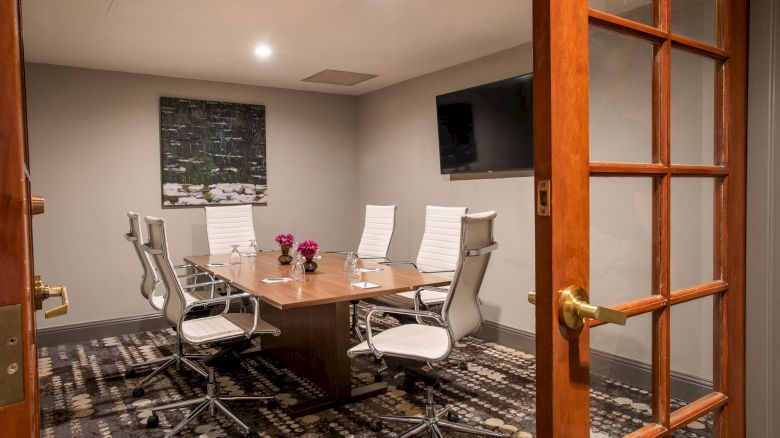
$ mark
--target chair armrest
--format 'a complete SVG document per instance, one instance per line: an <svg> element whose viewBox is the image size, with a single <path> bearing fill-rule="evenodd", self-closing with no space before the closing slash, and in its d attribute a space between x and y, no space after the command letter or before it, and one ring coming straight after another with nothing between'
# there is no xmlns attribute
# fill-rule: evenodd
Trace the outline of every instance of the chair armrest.
<svg viewBox="0 0 780 438"><path fill-rule="evenodd" d="M413 298L414 306L415 311L419 311L423 307L428 307L423 303L421 295L423 291L428 290L432 291L445 292L449 292L449 289L440 287L430 286L423 286L415 291ZM421 324L425 324L422 317L418 316L415 316L416 321Z"/></svg>
<svg viewBox="0 0 780 438"><path fill-rule="evenodd" d="M225 281L221 280L214 280L212 281L204 282L200 283L196 283L187 285L182 285L181 287L186 290L201 287L220 284L226 284ZM221 298L219 299L223 299L225 298Z"/></svg>
<svg viewBox="0 0 780 438"><path fill-rule="evenodd" d="M370 350L377 358L381 358L383 354L373 343L372 335L371 318L374 313L386 313L404 315L414 316L417 318L429 318L434 320L443 328L448 327L448 324L441 315L435 312L397 308L393 307L377 306L371 306L366 316L366 341Z"/></svg>
<svg viewBox="0 0 780 438"><path fill-rule="evenodd" d="M415 262L409 261L388 261L386 262L379 262L379 264L388 265L394 265L403 264L415 266L413 267L417 270L417 266Z"/></svg>
<svg viewBox="0 0 780 438"><path fill-rule="evenodd" d="M390 261L385 257L362 257L358 256L358 259L361 260L382 260L385 262L377 262L379 263L386 264Z"/></svg>
<svg viewBox="0 0 780 438"><path fill-rule="evenodd" d="M194 307L208 306L213 304L217 304L224 303L228 306L231 301L238 299L242 299L248 297L252 297L252 295L245 292L236 294L232 294L219 297L195 301L185 306L185 307L182 313L181 321L184 321L184 316L191 311Z"/></svg>
<svg viewBox="0 0 780 438"><path fill-rule="evenodd" d="M260 319L259 314L260 314L259 305L259 299L255 296L251 296L250 299L253 303L254 314L253 317L253 325L251 330L248 335L248 337L256 331L258 326L258 323ZM281 332L278 328L274 327L276 331L270 332L265 331L261 333L266 333L270 334L274 336L280 336Z"/></svg>
<svg viewBox="0 0 780 438"><path fill-rule="evenodd" d="M246 337L249 338L255 333L259 322L259 301L257 297L246 292L242 292L237 294L227 295L223 297L202 300L191 303L186 306L180 316L177 326L177 332L186 340L186 335L182 327L187 315L193 308L201 306L207 306L214 304L224 303L228 308L231 301L239 299L250 298L254 304L253 326L250 331L246 333ZM278 328L273 332L261 332L278 336L282 333Z"/></svg>
<svg viewBox="0 0 780 438"><path fill-rule="evenodd" d="M213 279L213 277L207 272L196 272L198 273L176 275L178 279L184 279L193 278L201 276L207 276Z"/></svg>
<svg viewBox="0 0 780 438"><path fill-rule="evenodd" d="M189 264L181 264L179 265L173 265L174 269L194 269L196 268L195 265Z"/></svg>

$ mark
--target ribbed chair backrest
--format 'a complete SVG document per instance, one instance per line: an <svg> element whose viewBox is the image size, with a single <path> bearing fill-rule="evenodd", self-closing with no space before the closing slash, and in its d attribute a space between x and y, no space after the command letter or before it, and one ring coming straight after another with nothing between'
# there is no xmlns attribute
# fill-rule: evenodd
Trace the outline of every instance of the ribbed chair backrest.
<svg viewBox="0 0 780 438"><path fill-rule="evenodd" d="M465 207L450 207L426 206L426 217L424 233L416 261L417 269L424 272L439 271L455 271L459 256L459 249L461 241L461 219L469 210ZM445 273L441 275L453 275Z"/></svg>
<svg viewBox="0 0 780 438"><path fill-rule="evenodd" d="M357 253L358 257L372 259L386 259L389 248L394 231L396 210L396 205L385 206L371 205L366 205L365 221L364 228Z"/></svg>
<svg viewBox="0 0 780 438"><path fill-rule="evenodd" d="M230 253L232 249L232 245L239 245L240 250L245 251L249 248L250 242L255 239L254 227L252 213L252 205L237 205L233 206L227 206L205 207L207 234L210 254L221 254Z"/></svg>
<svg viewBox="0 0 780 438"><path fill-rule="evenodd" d="M442 316L448 321L452 342L458 341L462 338L479 330L482 324L482 319L478 303L478 296L484 275L488 265L492 251L498 248L493 238L493 223L496 216L495 210L489 212L467 215L462 218L462 235L459 247L459 258L454 276L445 302L442 308Z"/></svg>
<svg viewBox="0 0 780 438"><path fill-rule="evenodd" d="M163 307L163 315L168 322L175 327L178 325L180 316L183 312L186 303L183 290L177 276L171 259L169 253L164 219L150 216L146 216L145 221L148 227L149 241L145 249L155 263L163 284L167 291Z"/></svg>
<svg viewBox="0 0 780 438"><path fill-rule="evenodd" d="M129 219L130 227L130 232L125 235L126 239L132 244L134 249L143 268L142 279L140 290L142 294L146 299L150 299L156 288L159 282L156 270L150 257L143 249L143 235L141 229L139 214L132 212L128 212L127 215Z"/></svg>

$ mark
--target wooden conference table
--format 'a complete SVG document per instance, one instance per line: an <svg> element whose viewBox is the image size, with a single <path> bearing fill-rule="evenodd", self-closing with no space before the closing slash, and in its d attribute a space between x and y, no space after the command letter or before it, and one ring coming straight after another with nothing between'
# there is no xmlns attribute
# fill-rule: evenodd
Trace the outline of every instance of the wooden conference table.
<svg viewBox="0 0 780 438"><path fill-rule="evenodd" d="M379 265L372 261L359 260L359 266L368 268L381 267L380 271L363 273L362 280L381 285L377 288L365 289L348 284L344 267L344 255L322 254L317 272L307 273L304 281L267 284L260 281L265 278L290 277L292 265L280 265L276 258L281 254L275 250L258 253L256 257L242 257L241 265L219 266L207 265L229 262L229 255L193 256L186 257L185 261L225 281L231 286L259 297L261 305L261 317L281 330L280 337L266 336L261 339L262 349L269 352L291 370L313 382L326 394L324 398L301 403L289 407L294 416L305 415L371 395L384 388L387 384L379 383L352 389L350 360L345 352L351 347L349 301L413 290L425 286L444 286L450 283L449 278L391 266Z"/></svg>

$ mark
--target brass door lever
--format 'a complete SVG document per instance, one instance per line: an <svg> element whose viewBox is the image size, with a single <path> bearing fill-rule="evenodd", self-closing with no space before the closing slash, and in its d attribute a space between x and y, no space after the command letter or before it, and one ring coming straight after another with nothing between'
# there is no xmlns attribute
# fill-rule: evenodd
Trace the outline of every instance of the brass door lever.
<svg viewBox="0 0 780 438"><path fill-rule="evenodd" d="M589 304L589 298L587 293L583 288L571 285L564 289L560 292L559 307L559 322L572 330L576 330L584 326L585 318L600 320L604 322L622 325L626 324L626 313L604 307ZM532 291L528 295L528 301L532 304L536 304L536 293Z"/></svg>
<svg viewBox="0 0 780 438"><path fill-rule="evenodd" d="M40 276L35 276L34 283L34 298L36 311L42 309L43 305L43 301L51 297L59 296L61 300L61 305L49 310L45 312L45 318L60 316L67 314L69 310L69 303L66 286L49 286L44 284Z"/></svg>

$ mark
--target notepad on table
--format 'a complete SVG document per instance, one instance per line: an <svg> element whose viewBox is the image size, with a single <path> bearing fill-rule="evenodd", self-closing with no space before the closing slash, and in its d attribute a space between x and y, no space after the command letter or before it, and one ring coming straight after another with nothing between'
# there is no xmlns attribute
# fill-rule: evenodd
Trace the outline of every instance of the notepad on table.
<svg viewBox="0 0 780 438"><path fill-rule="evenodd" d="M277 283L281 283L289 281L293 281L291 280L293 279L285 277L281 278L276 278L268 277L270 278L265 278L261 280L260 281L267 284Z"/></svg>
<svg viewBox="0 0 780 438"><path fill-rule="evenodd" d="M355 282L351 284L353 286L365 289L377 288L381 286L380 285L368 282Z"/></svg>
<svg viewBox="0 0 780 438"><path fill-rule="evenodd" d="M362 273L375 272L382 270L382 268L358 268L358 272Z"/></svg>

